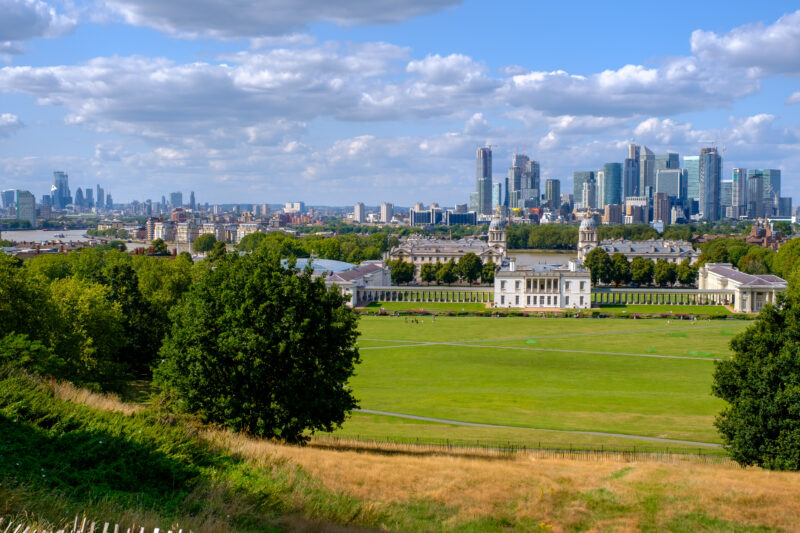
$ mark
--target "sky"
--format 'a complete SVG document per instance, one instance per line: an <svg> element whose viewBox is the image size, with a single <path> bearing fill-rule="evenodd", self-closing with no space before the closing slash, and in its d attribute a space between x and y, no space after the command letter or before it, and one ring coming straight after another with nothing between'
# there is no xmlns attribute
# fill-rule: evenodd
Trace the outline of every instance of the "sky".
<svg viewBox="0 0 800 533"><path fill-rule="evenodd" d="M502 182L515 151L541 162L542 178L562 179L562 191L570 192L573 171L596 169L626 157L628 143L644 144L654 151L696 155L703 146L716 145L723 154L723 179L730 179L732 168L780 168L784 195L800 199L800 16L796 3L780 1L737 3L717 1L627 2L507 0L103 0L79 2L56 0L0 0L0 188L28 188L38 197L49 191L55 169L68 172L72 189L100 184L119 202L160 198L174 191L194 191L200 203L280 203L299 200L311 205L439 203L446 206L466 202L475 185L475 151L480 146L492 145L494 180Z"/></svg>

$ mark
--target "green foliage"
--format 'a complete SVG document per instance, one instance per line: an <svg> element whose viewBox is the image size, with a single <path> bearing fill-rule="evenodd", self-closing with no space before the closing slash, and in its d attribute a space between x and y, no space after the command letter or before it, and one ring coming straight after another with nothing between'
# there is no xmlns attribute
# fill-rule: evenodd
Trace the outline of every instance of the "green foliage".
<svg viewBox="0 0 800 533"><path fill-rule="evenodd" d="M481 278L482 282L486 284L490 284L494 283L495 274L497 267L492 260L486 262L482 268L481 274Z"/></svg>
<svg viewBox="0 0 800 533"><path fill-rule="evenodd" d="M62 279L72 275L72 263L67 255L59 254L42 254L33 257L24 263L25 268L30 272L32 276L46 282L52 281L56 279Z"/></svg>
<svg viewBox="0 0 800 533"><path fill-rule="evenodd" d="M618 252L612 255L611 257L612 281L617 285L630 283L632 277L631 273L630 264L627 258L624 254Z"/></svg>
<svg viewBox="0 0 800 533"><path fill-rule="evenodd" d="M203 234L198 236L192 244L192 250L196 252L201 253L208 252L212 250L217 241L215 236L212 234Z"/></svg>
<svg viewBox="0 0 800 533"><path fill-rule="evenodd" d="M711 262L728 262L745 272L753 274L769 273L782 266L782 260L780 253L776 254L771 250L755 244L747 244L744 240L735 238L719 238L706 243L701 247L702 253L699 259L699 265ZM783 254L790 266L795 259L787 259L792 252L788 250ZM788 245L784 245L781 249L782 250Z"/></svg>
<svg viewBox="0 0 800 533"><path fill-rule="evenodd" d="M584 265L590 270L591 283L595 286L598 282L609 283L613 280L613 269L611 260L607 252L602 248L597 247L591 250L587 255L584 261Z"/></svg>
<svg viewBox="0 0 800 533"><path fill-rule="evenodd" d="M474 252L469 252L460 258L457 264L457 271L459 276L470 284L471 284L479 278L482 272L482 267L483 267L481 259Z"/></svg>
<svg viewBox="0 0 800 533"><path fill-rule="evenodd" d="M424 263L420 269L420 275L421 281L426 283L430 283L436 280L436 274L437 270L436 266L432 263Z"/></svg>
<svg viewBox="0 0 800 533"><path fill-rule="evenodd" d="M794 270L800 265L800 238L795 238L781 246L774 259L772 267L775 274L785 279L789 277Z"/></svg>
<svg viewBox="0 0 800 533"><path fill-rule="evenodd" d="M63 361L54 355L52 351L40 341L29 339L27 335L10 333L0 340L0 369L21 369L38 374L53 375L63 374Z"/></svg>
<svg viewBox="0 0 800 533"><path fill-rule="evenodd" d="M346 384L360 358L356 346L356 316L336 290L326 290L322 279L312 279L310 268L298 275L295 269L282 267L279 256L259 248L255 253L244 256L228 255L194 283L183 300L170 314L173 324L161 350L163 361L158 370L159 382L169 391L174 392L177 403L182 409L198 413L206 420L221 423L235 430L292 442L303 441L303 431L330 430L344 421L346 413L357 405Z"/></svg>
<svg viewBox="0 0 800 533"><path fill-rule="evenodd" d="M654 280L656 284L662 287L670 286L674 285L677 280L677 264L668 262L664 259L658 259L655 264L654 269Z"/></svg>
<svg viewBox="0 0 800 533"><path fill-rule="evenodd" d="M10 241L5 239L0 239L0 247L10 247L14 244Z"/></svg>
<svg viewBox="0 0 800 533"><path fill-rule="evenodd" d="M521 225L509 224L506 229L508 249L575 249L578 241L578 227L570 225L533 225L527 224Z"/></svg>
<svg viewBox="0 0 800 533"><path fill-rule="evenodd" d="M167 244L163 239L159 238L153 240L151 244L153 249L153 253L156 255L169 255L169 252Z"/></svg>
<svg viewBox="0 0 800 533"><path fill-rule="evenodd" d="M698 274L698 269L695 265L691 265L690 260L687 258L682 261L680 265L677 266L676 273L677 280L681 285L686 286L692 285L696 282Z"/></svg>
<svg viewBox="0 0 800 533"><path fill-rule="evenodd" d="M782 299L778 307L768 305L762 310L755 323L731 342L733 358L716 363L712 392L718 397L726 401L728 405L717 418L716 425L732 457L742 465L757 465L768 469L800 470L800 303L793 299Z"/></svg>
<svg viewBox="0 0 800 533"><path fill-rule="evenodd" d="M413 281L415 272L415 268L412 263L399 260L394 260L387 263L390 268L392 282L396 284L403 284Z"/></svg>
<svg viewBox="0 0 800 533"><path fill-rule="evenodd" d="M655 239L659 238L659 233L651 226L643 224L637 225L603 225L598 228L598 237L600 241L612 239L620 239L638 241L642 240Z"/></svg>
<svg viewBox="0 0 800 533"><path fill-rule="evenodd" d="M641 285L648 285L653 282L654 272L654 264L652 260L641 257L634 257L630 263L632 282Z"/></svg>
<svg viewBox="0 0 800 533"><path fill-rule="evenodd" d="M456 264L452 258L448 262L439 264L437 270L436 276L437 282L448 285L454 283L458 278L458 272Z"/></svg>
<svg viewBox="0 0 800 533"><path fill-rule="evenodd" d="M220 241L216 241L213 245L212 249L206 254L206 260L213 263L221 259L225 256L227 252L227 248L225 243Z"/></svg>

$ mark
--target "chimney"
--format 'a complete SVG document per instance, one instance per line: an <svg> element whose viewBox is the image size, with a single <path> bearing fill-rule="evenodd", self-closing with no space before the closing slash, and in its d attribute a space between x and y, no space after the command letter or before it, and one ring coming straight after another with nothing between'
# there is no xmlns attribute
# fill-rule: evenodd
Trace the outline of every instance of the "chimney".
<svg viewBox="0 0 800 533"><path fill-rule="evenodd" d="M514 272L516 271L516 264L515 257L514 259L513 257L509 259L509 271Z"/></svg>

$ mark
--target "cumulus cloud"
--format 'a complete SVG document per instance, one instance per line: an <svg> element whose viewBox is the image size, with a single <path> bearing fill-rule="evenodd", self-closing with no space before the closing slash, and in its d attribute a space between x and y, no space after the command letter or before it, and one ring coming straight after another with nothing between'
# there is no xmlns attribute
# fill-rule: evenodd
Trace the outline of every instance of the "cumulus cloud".
<svg viewBox="0 0 800 533"><path fill-rule="evenodd" d="M177 36L222 38L255 37L288 33L316 22L329 21L343 26L394 23L416 16L437 11L447 7L459 4L461 0L294 0L290 3L283 0L245 0L234 3L221 0L106 0L106 6L129 24L151 27Z"/></svg>
<svg viewBox="0 0 800 533"><path fill-rule="evenodd" d="M697 30L691 34L691 51L699 57L710 62L722 62L733 66L751 69L751 75L756 76L783 74L800 75L800 10L782 17L772 24L766 26L762 23L741 26L721 35L709 31Z"/></svg>
<svg viewBox="0 0 800 533"><path fill-rule="evenodd" d="M8 137L15 133L24 126L23 125L19 118L15 115L7 113L2 113L0 116L0 139Z"/></svg>
<svg viewBox="0 0 800 533"><path fill-rule="evenodd" d="M41 37L51 38L58 37L72 31L77 22L75 18L67 15L58 13L53 7L40 0L0 0L0 50L1 54L19 54L24 52L23 41Z"/></svg>
<svg viewBox="0 0 800 533"><path fill-rule="evenodd" d="M800 102L800 91L796 92L795 92L786 99L785 103L789 105L794 104L799 104Z"/></svg>

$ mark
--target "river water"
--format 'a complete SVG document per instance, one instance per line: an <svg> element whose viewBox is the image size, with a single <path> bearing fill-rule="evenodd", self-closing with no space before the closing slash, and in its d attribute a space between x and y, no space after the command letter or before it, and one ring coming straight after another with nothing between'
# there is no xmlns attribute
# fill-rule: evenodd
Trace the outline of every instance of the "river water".
<svg viewBox="0 0 800 533"><path fill-rule="evenodd" d="M53 231L47 230L5 230L0 233L0 238L7 240L19 242L33 242L56 241L70 242L71 241L84 241L89 240L85 237L86 229L70 229L68 230L57 230ZM63 235L63 237L56 237L56 235Z"/></svg>

